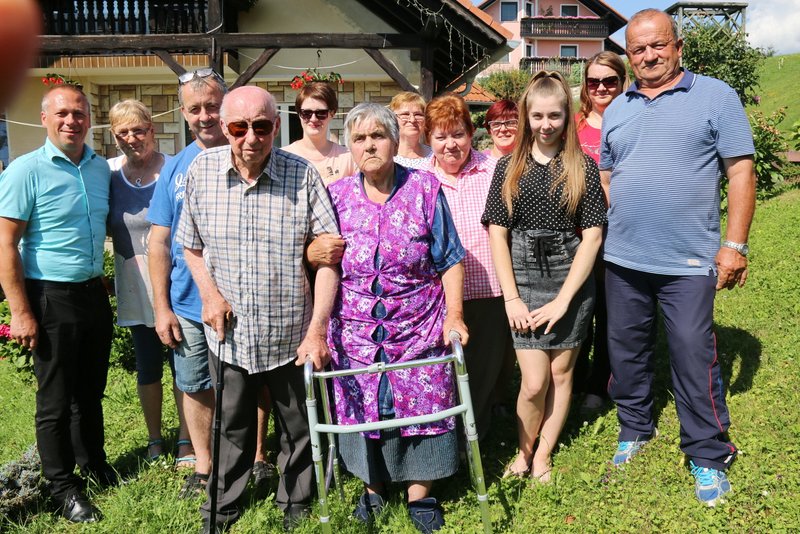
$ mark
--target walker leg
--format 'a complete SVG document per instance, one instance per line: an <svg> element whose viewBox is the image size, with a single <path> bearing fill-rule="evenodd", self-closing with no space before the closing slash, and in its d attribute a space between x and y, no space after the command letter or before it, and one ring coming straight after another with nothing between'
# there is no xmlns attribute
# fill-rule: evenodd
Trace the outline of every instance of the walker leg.
<svg viewBox="0 0 800 534"><path fill-rule="evenodd" d="M457 383L460 400L467 408L462 416L467 440L466 448L471 477L475 488L483 522L484 533L489 534L493 531L487 493L479 448L477 431L469 386L469 378L464 365L456 362Z"/></svg>
<svg viewBox="0 0 800 534"><path fill-rule="evenodd" d="M320 508L320 519L323 534L331 534L330 516L325 481L325 476L322 458L320 436L316 429L318 423L316 399L312 397L306 399L306 405L308 413L310 436L312 451L312 458L314 466L314 471L317 484Z"/></svg>
<svg viewBox="0 0 800 534"><path fill-rule="evenodd" d="M328 465L333 467L333 471L332 475L339 493L341 499L344 500L345 496L341 476L337 451L337 440L335 434L327 433L328 447ZM323 404L323 409L324 419L326 424L332 424L332 420L327 383L324 379L320 378L320 383L321 401ZM331 473L326 473L326 484L330 479Z"/></svg>

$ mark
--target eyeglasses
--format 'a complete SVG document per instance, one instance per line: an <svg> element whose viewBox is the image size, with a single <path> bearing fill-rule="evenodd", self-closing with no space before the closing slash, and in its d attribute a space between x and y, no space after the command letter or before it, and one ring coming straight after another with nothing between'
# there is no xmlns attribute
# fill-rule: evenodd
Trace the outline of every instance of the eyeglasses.
<svg viewBox="0 0 800 534"><path fill-rule="evenodd" d="M179 85L183 85L190 82L195 78L205 78L212 77L216 78L220 82L224 83L223 78L211 68L205 68L192 71L186 72L182 74L178 77Z"/></svg>
<svg viewBox="0 0 800 534"><path fill-rule="evenodd" d="M138 139L142 139L146 136L150 129L146 129L136 128L138 129L124 130L120 130L114 133L115 137L121 140L124 140L130 136L132 136Z"/></svg>
<svg viewBox="0 0 800 534"><path fill-rule="evenodd" d="M616 76L611 76L609 77L601 78L597 78L587 77L586 80L587 87L591 90L596 90L602 85L607 89L611 89L616 88L619 84L620 79Z"/></svg>
<svg viewBox="0 0 800 534"><path fill-rule="evenodd" d="M403 112L401 113L397 113L396 115L398 119L404 122L422 122L426 116L422 113L417 113Z"/></svg>
<svg viewBox="0 0 800 534"><path fill-rule="evenodd" d="M495 132L500 131L504 127L509 130L516 130L518 127L518 119L510 119L503 121L490 121L487 123L490 130Z"/></svg>
<svg viewBox="0 0 800 534"><path fill-rule="evenodd" d="M228 123L226 124L229 134L236 138L240 138L245 137L249 129L252 129L254 134L261 137L268 136L273 132L274 122L270 120L263 119L250 122L244 121L239 121Z"/></svg>
<svg viewBox="0 0 800 534"><path fill-rule="evenodd" d="M316 116L317 119L321 121L327 119L330 114L330 110L326 109L320 109L314 110L306 109L301 109L297 114L305 121L311 120L312 116Z"/></svg>
<svg viewBox="0 0 800 534"><path fill-rule="evenodd" d="M642 45L627 49L628 53L633 56L638 56L644 54L648 47L656 51L660 51L666 48L669 44L673 42L673 39L670 39L666 41L660 41L655 43Z"/></svg>

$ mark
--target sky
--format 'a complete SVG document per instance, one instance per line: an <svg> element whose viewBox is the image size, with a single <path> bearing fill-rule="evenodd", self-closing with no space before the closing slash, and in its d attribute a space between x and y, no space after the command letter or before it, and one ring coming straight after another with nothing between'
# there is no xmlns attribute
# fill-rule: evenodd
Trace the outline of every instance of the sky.
<svg viewBox="0 0 800 534"><path fill-rule="evenodd" d="M800 0L749 0L746 12L746 30L749 35L749 41L751 45L764 48L773 48L776 54L800 53ZM604 0L607 4L627 18L642 9L649 7L665 9L673 5L678 0ZM624 46L625 41L624 28L611 36L615 41ZM474 4L479 4L481 0L473 0Z"/></svg>

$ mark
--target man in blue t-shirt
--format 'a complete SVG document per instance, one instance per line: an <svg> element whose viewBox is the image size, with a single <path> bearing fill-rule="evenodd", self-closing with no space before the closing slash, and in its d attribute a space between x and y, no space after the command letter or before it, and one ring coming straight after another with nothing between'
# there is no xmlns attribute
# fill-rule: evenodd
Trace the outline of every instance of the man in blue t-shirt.
<svg viewBox="0 0 800 534"><path fill-rule="evenodd" d="M604 115L599 168L609 205L608 229L605 247L609 355L612 373L608 391L617 404L620 429L618 448L613 460L615 466L627 463L655 433L652 386L657 307L661 308L669 347L675 403L681 426L681 448L690 460L697 499L712 507L731 489L725 472L737 453L726 433L730 424L713 329L713 305L716 290L744 285L747 275L747 242L755 200L754 147L748 121L736 92L720 80L694 74L679 67L683 47L675 21L664 12L648 8L631 17L626 32L627 54L637 82L607 108ZM722 172L729 180L727 236L720 246L719 183Z"/></svg>
<svg viewBox="0 0 800 534"><path fill-rule="evenodd" d="M107 162L84 143L91 125L88 100L79 86L65 85L48 90L42 101L41 121L48 133L44 146L15 160L0 177L0 282L9 302L12 338L33 353L34 370L37 381L35 427L43 474L50 484L50 492L63 516L73 522L95 522L100 515L84 494L85 482L74 474L75 466L102 485L114 483L117 476L106 460L102 400L106 384L112 333L112 314L107 293L101 279L103 272L103 251L109 202L110 171Z"/></svg>
<svg viewBox="0 0 800 534"><path fill-rule="evenodd" d="M189 475L181 491L181 497L190 498L204 491L211 465L211 423L215 401L208 364L208 356L201 315L201 303L198 290L184 261L182 246L174 239L183 204L187 170L196 156L206 149L227 144L219 122L220 107L226 91L225 83L219 75L208 68L185 75L188 79L180 84L178 94L182 113L196 140L163 166L146 218L152 223L149 241L149 271L153 289L155 320L155 327L161 341L175 350L175 377L177 388L183 392L182 407L192 444L179 443L179 460L191 460L186 451L194 450L194 472Z"/></svg>

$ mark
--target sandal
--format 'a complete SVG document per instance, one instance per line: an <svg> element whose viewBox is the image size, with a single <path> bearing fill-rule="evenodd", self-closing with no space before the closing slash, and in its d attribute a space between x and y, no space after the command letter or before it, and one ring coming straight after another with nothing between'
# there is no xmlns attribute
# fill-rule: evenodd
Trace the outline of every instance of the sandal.
<svg viewBox="0 0 800 534"><path fill-rule="evenodd" d="M539 474L534 474L536 473L531 472L531 478L533 483L538 484L549 484L551 480L552 467L548 467L546 470Z"/></svg>
<svg viewBox="0 0 800 534"><path fill-rule="evenodd" d="M531 474L531 463L529 463L527 469L520 471L516 471L511 468L516 460L516 456L506 467L501 477L502 479L515 478L521 479L529 477Z"/></svg>
<svg viewBox="0 0 800 534"><path fill-rule="evenodd" d="M175 466L178 468L194 468L196 463L196 458L193 452L185 456L180 456L175 458ZM176 443L179 452L181 446L192 446L191 440L187 439L179 439Z"/></svg>
<svg viewBox="0 0 800 534"><path fill-rule="evenodd" d="M202 474L194 472L186 477L184 484L178 494L179 498L184 499L188 499L193 498L199 495L203 495L206 491L206 486L209 478L209 474Z"/></svg>
<svg viewBox="0 0 800 534"><path fill-rule="evenodd" d="M163 453L163 449L164 441L161 437L148 441L146 449L147 449L146 455L149 461L155 461L159 459ZM159 447L162 451L156 454L151 454L150 451L151 447Z"/></svg>

